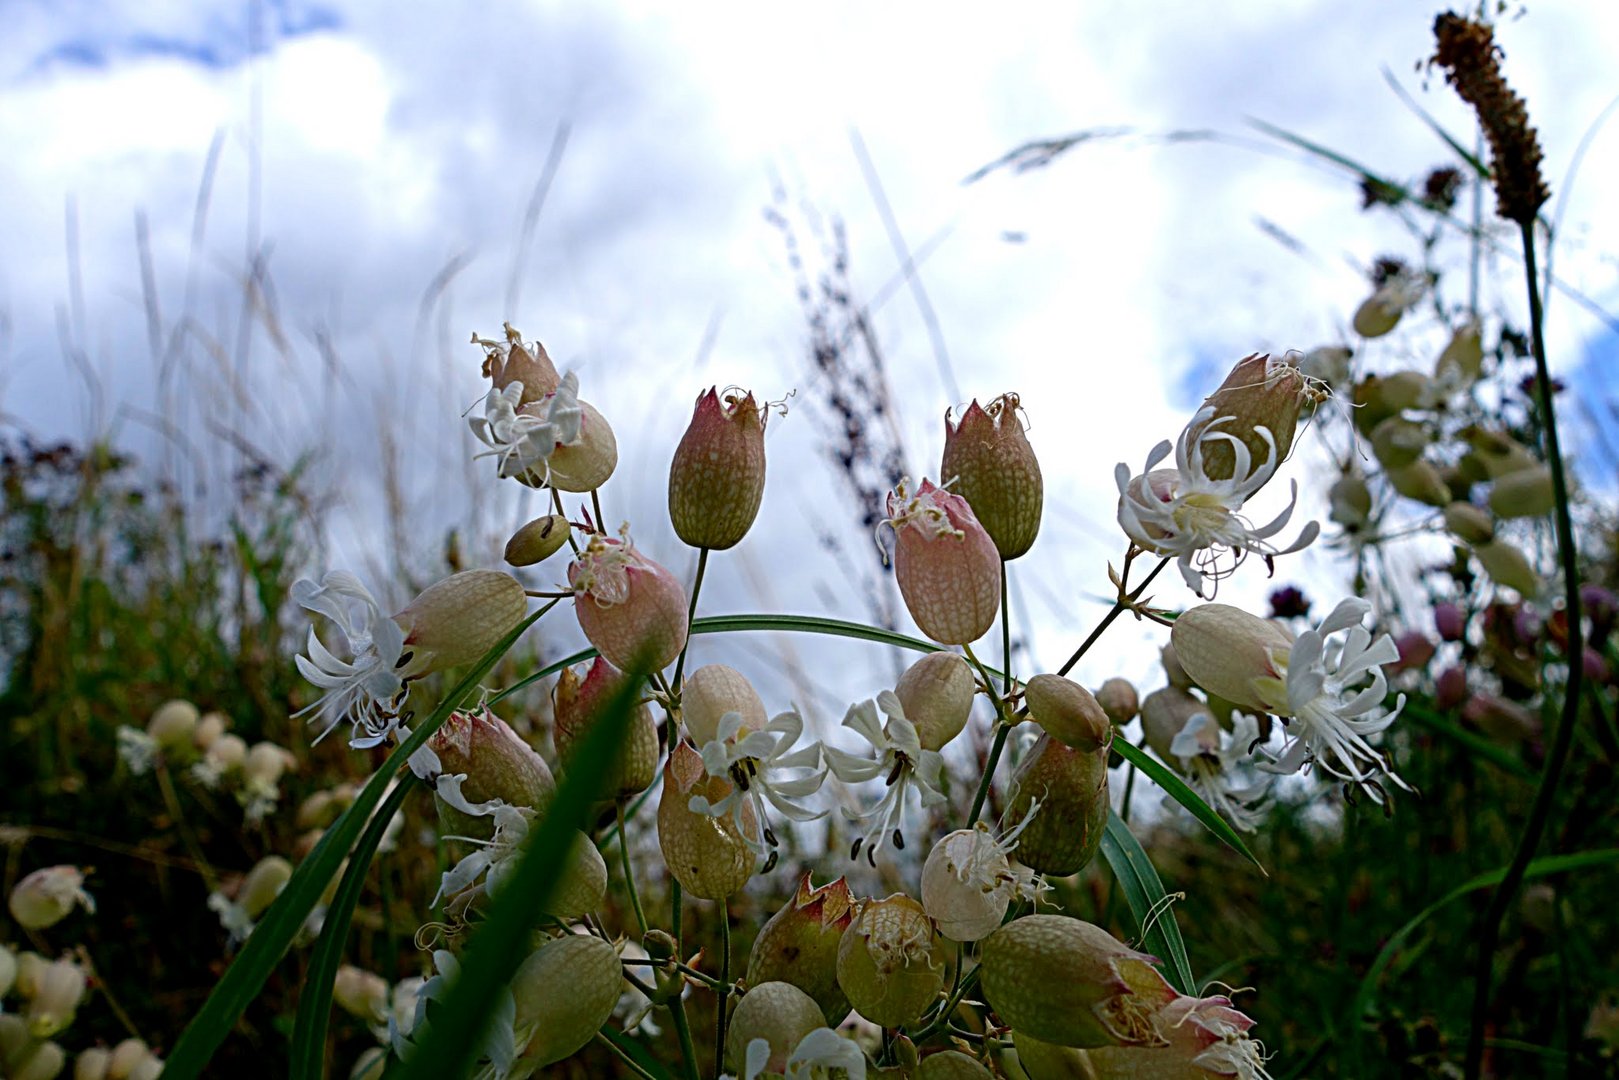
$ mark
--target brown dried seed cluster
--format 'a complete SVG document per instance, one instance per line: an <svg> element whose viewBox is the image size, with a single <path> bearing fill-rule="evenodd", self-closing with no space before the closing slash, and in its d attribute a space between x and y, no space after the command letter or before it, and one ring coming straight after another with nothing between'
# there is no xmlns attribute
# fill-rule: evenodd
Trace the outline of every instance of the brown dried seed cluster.
<svg viewBox="0 0 1619 1080"><path fill-rule="evenodd" d="M1499 215L1523 225L1532 223L1540 207L1550 198L1541 170L1542 155L1535 129L1530 125L1525 101L1508 87L1500 68L1500 50L1488 25L1447 12L1436 17L1434 30L1437 46L1433 61L1447 70L1446 79L1475 110L1490 144Z"/></svg>

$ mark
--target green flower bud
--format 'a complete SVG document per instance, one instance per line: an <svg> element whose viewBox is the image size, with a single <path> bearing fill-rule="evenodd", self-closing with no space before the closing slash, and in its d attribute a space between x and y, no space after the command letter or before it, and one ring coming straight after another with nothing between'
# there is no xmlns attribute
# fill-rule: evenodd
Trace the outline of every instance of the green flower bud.
<svg viewBox="0 0 1619 1080"><path fill-rule="evenodd" d="M1039 464L1018 418L1019 396L1009 393L996 398L984 409L975 399L956 424L952 424L949 410L945 418L945 443L940 473L946 484L966 499L1003 559L1012 560L1027 552L1038 534L1043 508L1043 481Z"/></svg>
<svg viewBox="0 0 1619 1080"><path fill-rule="evenodd" d="M564 546L570 534L570 526L562 514L550 514L530 521L517 530L509 539L504 550L504 560L513 567L524 567L536 564L550 557Z"/></svg>
<svg viewBox="0 0 1619 1080"><path fill-rule="evenodd" d="M1411 464L1420 458L1424 450L1432 440L1426 428L1422 425L1401 416L1392 416L1380 422L1372 431L1371 440L1373 450L1380 463L1387 469L1397 469Z"/></svg>
<svg viewBox="0 0 1619 1080"><path fill-rule="evenodd" d="M1116 727L1121 727L1129 723L1139 713L1139 698L1135 687L1128 681L1119 677L1113 677L1106 680L1095 693L1096 698L1110 722Z"/></svg>
<svg viewBox="0 0 1619 1080"><path fill-rule="evenodd" d="M352 965L341 965L334 978L333 999L345 1012L369 1024L382 1024L386 1022L389 986L382 977Z"/></svg>
<svg viewBox="0 0 1619 1080"><path fill-rule="evenodd" d="M1477 381L1482 372L1483 350L1480 329L1476 322L1469 321L1457 329L1437 360L1435 370L1436 378L1455 381L1463 386L1468 386Z"/></svg>
<svg viewBox="0 0 1619 1080"><path fill-rule="evenodd" d="M1474 546L1473 550L1491 580L1516 591L1527 600L1539 594L1541 581L1533 566L1519 549L1506 541L1498 539Z"/></svg>
<svg viewBox="0 0 1619 1080"><path fill-rule="evenodd" d="M147 724L146 733L154 739L163 750L171 751L190 746L200 718L196 706L185 700L171 700L159 706Z"/></svg>
<svg viewBox="0 0 1619 1080"><path fill-rule="evenodd" d="M1030 679L1026 686L1025 697L1031 718L1047 732L1068 747L1082 751L1094 751L1109 744L1112 736L1112 726L1100 703L1087 689L1072 681L1057 675L1041 674Z"/></svg>
<svg viewBox="0 0 1619 1080"><path fill-rule="evenodd" d="M1452 494L1436 467L1430 462L1420 458L1407 465L1387 470L1387 475L1392 485L1399 494L1430 506L1443 507L1452 502Z"/></svg>
<svg viewBox="0 0 1619 1080"><path fill-rule="evenodd" d="M1498 517L1506 519L1543 516L1555 508L1555 493L1551 470L1543 465L1511 472L1497 479L1494 483L1489 495L1489 507Z"/></svg>
<svg viewBox="0 0 1619 1080"><path fill-rule="evenodd" d="M958 1051L946 1050L923 1058L915 1074L917 1080L993 1080L993 1075L985 1066L975 1059Z"/></svg>

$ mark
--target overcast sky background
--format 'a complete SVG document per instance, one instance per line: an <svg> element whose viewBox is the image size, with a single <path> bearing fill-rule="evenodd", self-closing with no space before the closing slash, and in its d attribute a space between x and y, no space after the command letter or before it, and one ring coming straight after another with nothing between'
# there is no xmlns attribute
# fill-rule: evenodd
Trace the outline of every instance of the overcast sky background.
<svg viewBox="0 0 1619 1080"><path fill-rule="evenodd" d="M814 215L846 222L857 301L887 295L874 317L913 474L936 473L946 405L1017 390L1048 480L1045 532L1014 573L1040 661L1057 664L1105 607L1104 563L1125 546L1114 522L1113 463L1139 464L1241 355L1341 342L1375 255L1415 251L1389 217L1361 215L1353 182L1246 125L1260 117L1408 181L1447 161L1443 145L1384 83L1385 67L1451 130L1471 139L1471 121L1438 76L1419 76L1435 9L1420 3L1026 4L999 11L934 4L400 4L366 0L225 5L8 1L0 50L0 415L41 438L111 432L155 462L168 452L206 472L230 460L217 429L227 428L282 465L315 447L340 499L327 536L330 560L378 579L390 571L383 447L397 449L409 562L426 568L448 528L474 520L494 539L539 507L496 484L459 415L482 397L472 330L497 336L503 318L536 337L616 426L623 460L603 496L610 524L628 518L642 547L683 575L694 561L673 539L662 504L668 459L702 387L737 383L775 398L797 387L792 415L769 426L771 480L760 525L739 550L716 557L703 607L865 615L847 561L875 558L824 458L826 431L782 234L764 216L779 192L813 276L823 267ZM1619 4L1543 3L1500 27L1509 78L1530 102L1557 198L1582 135L1619 91ZM1619 128L1595 135L1563 213L1558 273L1600 305L1619 308L1613 178L1619 174ZM899 266L850 137L857 130L909 246L930 249L920 271L949 352L950 388L910 292L890 289ZM1554 299L1548 339L1555 368L1599 384L1615 354L1613 332L1573 303ZM852 646L814 655L845 666L838 680L808 679L822 723L887 683L888 659ZM166 336L188 308L198 328L169 366L174 402L164 405L142 297L137 215L149 233L151 287ZM1095 128L1137 133L1088 143L1038 171L962 179L1025 140ZM1126 621L1079 675L1145 674L1161 629ZM244 271L254 250L264 259L283 336L241 332ZM1305 579L1323 609L1339 597L1342 579L1325 553L1286 561L1279 580ZM521 247L524 215L561 124L569 138L529 246ZM1373 370L1433 362L1391 342L1364 353ZM1221 598L1258 605L1269 586L1256 562ZM203 230L194 215L212 145L218 147ZM1303 454L1288 467L1307 486L1324 487ZM1494 305L1522 309L1511 270ZM160 440L147 418L167 410L178 433ZM1218 141L1164 141L1185 129L1223 133ZM807 690L766 689L772 710ZM780 662L758 642L742 666ZM815 542L827 530L844 539L841 553ZM475 545L468 562L488 565L495 551ZM1165 603L1191 599L1166 577Z"/></svg>

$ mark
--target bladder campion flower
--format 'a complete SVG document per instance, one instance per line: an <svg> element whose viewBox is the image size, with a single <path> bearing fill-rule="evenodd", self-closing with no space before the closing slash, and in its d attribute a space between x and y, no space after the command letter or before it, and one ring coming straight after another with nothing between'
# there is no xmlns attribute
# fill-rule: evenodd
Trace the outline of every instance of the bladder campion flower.
<svg viewBox="0 0 1619 1080"><path fill-rule="evenodd" d="M844 783L859 783L883 776L888 790L877 804L863 813L844 812L852 820L871 820L868 830L852 846L851 857L858 857L863 846L869 863L875 867L876 850L890 838L898 849L905 846L901 826L907 790L915 785L924 808L943 802L942 781L943 759L937 751L922 749L915 724L905 717L903 708L893 692L885 690L874 700L860 702L849 709L842 724L869 742L875 756L865 758L827 745L823 749L830 772ZM885 724L878 721L878 706L888 718Z"/></svg>
<svg viewBox="0 0 1619 1080"><path fill-rule="evenodd" d="M743 732L743 718L737 711L723 715L714 738L702 746L700 751L707 776L731 780L731 791L714 802L702 793L691 796L690 810L716 817L732 815L738 832L756 853L766 857L765 872L775 865L777 839L768 825L767 803L793 822L805 822L823 817L826 811L813 811L797 801L818 792L826 777L826 769L819 769L822 747L817 743L793 750L805 726L796 710L780 713L759 731ZM744 827L744 804L751 802L761 829L763 844ZM800 775L781 775L784 771Z"/></svg>
<svg viewBox="0 0 1619 1080"><path fill-rule="evenodd" d="M1292 643L1276 625L1227 605L1205 604L1178 617L1171 636L1183 666L1204 689L1245 707L1268 711L1287 720L1287 744L1274 761L1259 765L1268 771L1293 774L1312 762L1330 775L1362 788L1379 804L1383 797L1378 777L1409 789L1366 738L1390 727L1405 704L1403 693L1391 712L1384 709L1389 687L1382 666L1398 661L1398 649L1387 633L1375 639L1360 623L1371 612L1370 602L1353 596L1341 602L1316 628L1300 634ZM1347 631L1342 642L1332 639Z"/></svg>
<svg viewBox="0 0 1619 1080"><path fill-rule="evenodd" d="M530 404L521 404L524 388L522 381L511 382L503 389L491 389L486 396L484 416L471 419L469 424L475 436L490 449L477 455L496 457L498 475L502 478L515 478L528 486L538 486L548 481L548 463L558 448L578 443L584 411L577 397L577 376L570 372L555 391Z"/></svg>
<svg viewBox="0 0 1619 1080"><path fill-rule="evenodd" d="M575 611L584 635L597 650L620 670L629 671L638 663L657 671L675 660L687 642L687 598L683 586L666 568L642 554L632 543L627 523L616 540L599 533L592 535L587 547L567 569L568 582L575 594Z"/></svg>
<svg viewBox="0 0 1619 1080"><path fill-rule="evenodd" d="M925 635L943 644L965 645L977 640L992 626L999 609L1000 587L1000 554L966 499L924 480L913 496L903 479L887 499L888 518L881 523L893 529L895 540L893 560L896 580L911 615Z"/></svg>
<svg viewBox="0 0 1619 1080"><path fill-rule="evenodd" d="M1270 540L1286 526L1297 503L1297 483L1291 485L1291 501L1278 517L1263 527L1255 527L1241 512L1245 502L1269 480L1280 464L1274 438L1265 427L1255 428L1269 451L1264 461L1254 464L1247 446L1236 435L1221 429L1232 418L1215 416L1212 408L1205 407L1196 414L1174 445L1164 440L1150 454L1142 473L1133 477L1125 463L1117 466L1114 475L1119 493L1118 522L1128 537L1143 549L1175 559L1185 582L1202 597L1206 586L1230 575L1251 551L1267 559L1301 550L1315 539L1320 526L1312 520L1290 546L1278 549ZM1228 479L1214 479L1205 469L1205 449L1214 446L1228 447L1233 464ZM1174 469L1155 468L1174 451Z"/></svg>

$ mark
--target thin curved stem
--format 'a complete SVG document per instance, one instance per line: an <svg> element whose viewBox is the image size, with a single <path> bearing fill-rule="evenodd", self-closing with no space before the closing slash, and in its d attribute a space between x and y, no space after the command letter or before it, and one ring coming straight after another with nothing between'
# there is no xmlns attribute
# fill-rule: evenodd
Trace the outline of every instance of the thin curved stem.
<svg viewBox="0 0 1619 1080"><path fill-rule="evenodd" d="M638 927L644 938L648 930L648 925L639 896L628 849L628 844L624 801L621 797L615 802L618 831L617 839L621 857L622 868L627 890Z"/></svg>
<svg viewBox="0 0 1619 1080"><path fill-rule="evenodd" d="M1008 572L1007 561L1003 558L1000 563L1002 644L1003 652L1003 694L1009 694L1012 686L1012 667Z"/></svg>
<svg viewBox="0 0 1619 1080"><path fill-rule="evenodd" d="M699 1080L694 1043L685 1011L683 993L675 993L670 1005L672 1019L679 1040L686 1080ZM683 905L682 889L678 880L670 881L671 910L671 934L676 943L675 956L684 955L681 948Z"/></svg>
<svg viewBox="0 0 1619 1080"><path fill-rule="evenodd" d="M691 638L691 625L694 619L698 599L703 582L710 550L705 547L699 549L699 560L689 602L686 645L681 650L670 686L674 691L678 692L682 684L683 671Z"/></svg>
<svg viewBox="0 0 1619 1080"><path fill-rule="evenodd" d="M1577 553L1569 506L1569 496L1543 337L1543 313L1538 289L1532 223L1521 224L1538 400L1542 414L1546 462L1551 472L1555 502L1555 523L1565 594L1568 672L1561 715L1531 809L1513 857L1479 924L1474 992L1464 1072L1469 1079L1481 1076L1494 961L1501 921L1515 897L1547 825L1573 739L1583 681L1584 640L1581 615Z"/></svg>
<svg viewBox="0 0 1619 1080"><path fill-rule="evenodd" d="M1164 557L1135 590L1126 596L1121 595L1112 608L1058 671L1058 675L1065 676L1089 650L1118 616L1139 600L1151 583L1170 561Z"/></svg>
<svg viewBox="0 0 1619 1080"><path fill-rule="evenodd" d="M717 1080L723 1070L723 1064L728 1016L728 1006L730 991L730 973L731 949L728 902L723 900L719 904L721 949L720 974L721 986L716 989L715 1060L715 1075Z"/></svg>

